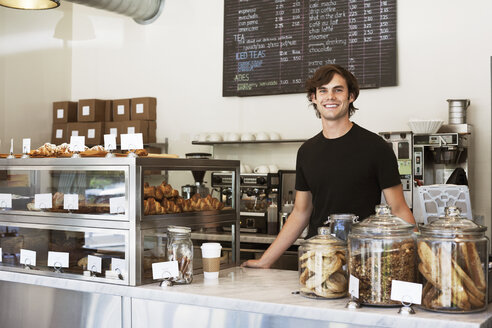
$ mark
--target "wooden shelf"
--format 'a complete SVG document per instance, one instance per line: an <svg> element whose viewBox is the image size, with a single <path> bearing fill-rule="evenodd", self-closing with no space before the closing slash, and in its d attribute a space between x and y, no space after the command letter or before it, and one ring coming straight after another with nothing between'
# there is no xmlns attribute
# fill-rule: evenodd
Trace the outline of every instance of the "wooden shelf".
<svg viewBox="0 0 492 328"><path fill-rule="evenodd" d="M280 140L266 140L262 141L258 140L250 141L222 141L218 142L210 141L192 141L193 146L194 145L226 145L231 144L229 145L236 144L264 144L285 143L302 143L306 141L306 139L282 139Z"/></svg>

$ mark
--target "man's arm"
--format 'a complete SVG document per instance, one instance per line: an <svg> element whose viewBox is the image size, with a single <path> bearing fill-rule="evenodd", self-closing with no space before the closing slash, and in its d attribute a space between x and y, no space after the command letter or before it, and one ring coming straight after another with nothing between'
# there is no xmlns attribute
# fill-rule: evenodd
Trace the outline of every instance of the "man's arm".
<svg viewBox="0 0 492 328"><path fill-rule="evenodd" d="M309 222L310 216L313 209L312 200L312 195L310 191L297 191L294 208L276 239L274 241L258 260L248 260L242 264L243 267L264 268L270 268L273 263L287 250L300 235Z"/></svg>
<svg viewBox="0 0 492 328"><path fill-rule="evenodd" d="M388 204L391 208L392 213L397 216L412 224L416 224L415 218L410 210L407 205L403 193L403 189L401 183L392 187L387 188L383 190L384 196Z"/></svg>

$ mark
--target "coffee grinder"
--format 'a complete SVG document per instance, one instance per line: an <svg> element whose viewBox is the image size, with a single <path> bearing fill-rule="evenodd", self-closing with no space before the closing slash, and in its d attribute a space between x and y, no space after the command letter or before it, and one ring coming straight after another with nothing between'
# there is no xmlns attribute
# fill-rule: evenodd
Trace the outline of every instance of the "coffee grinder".
<svg viewBox="0 0 492 328"><path fill-rule="evenodd" d="M206 171L202 170L191 170L196 185L188 185L182 186L182 194L184 198L190 198L197 192L202 198L207 196L210 192L209 188L204 184L204 178ZM194 159L210 159L212 154L207 153L187 153L185 158Z"/></svg>

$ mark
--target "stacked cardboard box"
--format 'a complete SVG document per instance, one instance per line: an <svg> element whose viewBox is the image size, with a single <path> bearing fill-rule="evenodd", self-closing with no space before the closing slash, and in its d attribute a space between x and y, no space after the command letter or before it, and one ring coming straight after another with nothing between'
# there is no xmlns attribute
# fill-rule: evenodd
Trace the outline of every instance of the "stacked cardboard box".
<svg viewBox="0 0 492 328"><path fill-rule="evenodd" d="M143 133L143 144L156 143L156 98L152 97L110 100L92 99L83 99L76 102L67 101L53 102L53 118L52 143L58 144L70 142L70 136L85 136L87 146L96 145L102 145L104 142L104 134L115 134L117 138L117 143L120 144L120 134L133 133Z"/></svg>

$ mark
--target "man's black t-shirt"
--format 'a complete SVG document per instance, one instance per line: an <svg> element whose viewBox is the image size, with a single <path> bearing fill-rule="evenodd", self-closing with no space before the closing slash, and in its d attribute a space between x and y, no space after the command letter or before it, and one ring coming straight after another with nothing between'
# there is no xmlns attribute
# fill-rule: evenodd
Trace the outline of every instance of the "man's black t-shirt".
<svg viewBox="0 0 492 328"><path fill-rule="evenodd" d="M318 234L316 229L324 223L330 214L352 213L363 219L374 213L374 209L381 201L381 191L386 188L401 184L396 158L392 150L381 137L355 124L344 136L334 139L328 139L323 136L322 132L305 142L298 151L296 169L296 190L303 191L311 191L313 199L313 211L311 216L308 237Z"/></svg>

